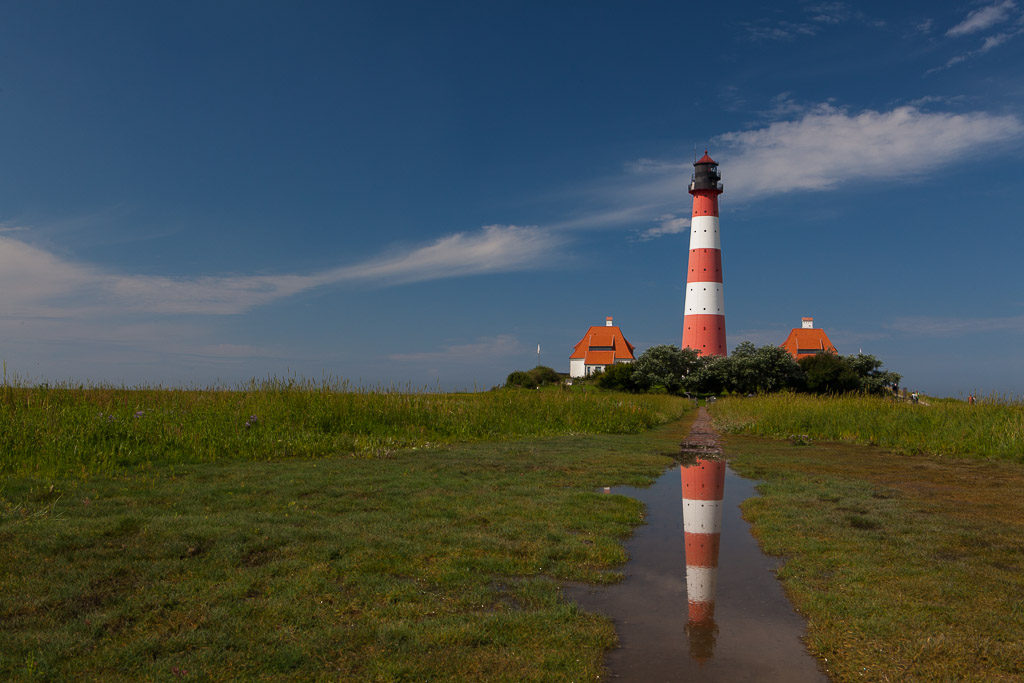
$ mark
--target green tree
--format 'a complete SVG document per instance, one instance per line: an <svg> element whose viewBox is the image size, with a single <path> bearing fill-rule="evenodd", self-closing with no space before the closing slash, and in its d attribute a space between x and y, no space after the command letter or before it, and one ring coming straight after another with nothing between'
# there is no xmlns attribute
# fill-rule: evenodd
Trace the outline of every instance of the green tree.
<svg viewBox="0 0 1024 683"><path fill-rule="evenodd" d="M832 393L843 393L857 390L861 388L861 379L857 373L844 358L830 352L825 352L802 358L798 361L799 366L803 369L806 375L806 387L808 392L821 394Z"/></svg>
<svg viewBox="0 0 1024 683"><path fill-rule="evenodd" d="M616 363L605 368L604 372L599 374L597 379L597 383L601 388L620 391L637 392L639 388L633 377L634 373L633 363Z"/></svg>
<svg viewBox="0 0 1024 683"><path fill-rule="evenodd" d="M722 356L700 356L697 361L697 366L687 377L684 383L684 390L691 393L708 395L722 393L725 389L730 366L729 358Z"/></svg>
<svg viewBox="0 0 1024 683"><path fill-rule="evenodd" d="M673 345L658 345L648 349L634 362L632 370L632 378L639 390L649 390L657 386L663 387L670 393L683 393L685 378L699 367L699 353L692 349L681 349Z"/></svg>
<svg viewBox="0 0 1024 683"><path fill-rule="evenodd" d="M868 393L879 394L884 394L888 392L891 385L899 383L903 376L895 372L882 370L883 363L873 355L865 354L856 354L842 357L861 380L860 389Z"/></svg>
<svg viewBox="0 0 1024 683"><path fill-rule="evenodd" d="M804 374L800 367L785 349L772 345L766 345L759 348L749 341L745 341L736 347L732 354L725 360L722 371L725 377L725 385L728 390L741 394L766 393L803 387Z"/></svg>

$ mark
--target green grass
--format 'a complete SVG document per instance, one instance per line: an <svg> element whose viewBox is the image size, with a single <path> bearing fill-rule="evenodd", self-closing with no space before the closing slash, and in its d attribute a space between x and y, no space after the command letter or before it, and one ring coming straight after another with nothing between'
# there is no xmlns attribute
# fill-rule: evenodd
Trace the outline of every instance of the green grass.
<svg viewBox="0 0 1024 683"><path fill-rule="evenodd" d="M556 392L497 392L468 396L357 394L309 391L184 392L62 389L7 392L3 425L19 425L21 450L0 485L0 680L95 679L551 680L592 680L601 673L603 654L616 640L609 620L582 612L561 599L560 580L613 582L625 557L622 541L642 519L642 506L630 498L594 493L600 485L648 483L665 468L686 432L681 422L642 432L643 425L676 418L690 408L683 400L646 401L617 395L572 395L573 405ZM330 450L331 439L364 437L375 446L358 454ZM268 434L241 427L251 413ZM508 437L522 431L535 434L570 432L575 436ZM639 432L634 434L578 435L585 430ZM38 439L45 455L31 454L32 439ZM346 430L323 429L332 418ZM98 457L113 448L117 457Z"/></svg>
<svg viewBox="0 0 1024 683"><path fill-rule="evenodd" d="M473 394L409 393L378 391L348 391L344 384L269 381L237 390L194 390L0 386L0 475L71 476L120 472L148 464L210 462L228 460L263 461L290 458L321 458L349 454L374 458L404 448L429 448L452 442L566 434L636 433L680 416L687 408L684 401L670 397L620 395L594 391L580 393L555 391L503 390Z"/></svg>
<svg viewBox="0 0 1024 683"><path fill-rule="evenodd" d="M821 397L792 394L775 394L751 398L730 398L716 402L713 411L715 427L724 432L787 438L793 435L806 435L813 439L880 446L901 454L927 453L947 456L992 458L1024 462L1024 405L989 403L970 405L960 401L936 401L926 405L895 401L891 399L861 396Z"/></svg>
<svg viewBox="0 0 1024 683"><path fill-rule="evenodd" d="M778 574L795 605L808 618L808 647L824 659L834 680L911 681L961 680L982 681L1017 681L1024 678L1024 503L1024 467L1016 463L917 456L897 456L877 448L837 443L803 446L751 436L729 436L724 444L732 466L743 475L763 480L760 497L744 502L743 511L765 551L787 558Z"/></svg>

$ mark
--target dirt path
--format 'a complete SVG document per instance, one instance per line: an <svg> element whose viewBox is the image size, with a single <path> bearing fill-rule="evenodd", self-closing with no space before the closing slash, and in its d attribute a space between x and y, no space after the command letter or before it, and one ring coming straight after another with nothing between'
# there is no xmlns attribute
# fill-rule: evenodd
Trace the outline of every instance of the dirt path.
<svg viewBox="0 0 1024 683"><path fill-rule="evenodd" d="M681 443L681 453L685 455L702 456L721 456L722 452L719 442L719 436L712 426L710 416L704 406L698 408L698 414L687 436L686 440Z"/></svg>

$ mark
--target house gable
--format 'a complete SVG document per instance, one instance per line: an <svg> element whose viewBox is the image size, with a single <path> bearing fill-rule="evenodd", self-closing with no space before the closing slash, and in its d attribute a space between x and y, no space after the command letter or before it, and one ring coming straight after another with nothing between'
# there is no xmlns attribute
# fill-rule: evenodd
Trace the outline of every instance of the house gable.
<svg viewBox="0 0 1024 683"><path fill-rule="evenodd" d="M813 318L802 318L802 328L793 328L781 346L796 360L813 355L825 352L834 353L838 352L823 329L813 327Z"/></svg>
<svg viewBox="0 0 1024 683"><path fill-rule="evenodd" d="M611 317L605 326L592 326L575 346L570 358L570 375L574 377L585 376L614 363L631 362L635 360L634 347L624 336L620 328L611 324Z"/></svg>

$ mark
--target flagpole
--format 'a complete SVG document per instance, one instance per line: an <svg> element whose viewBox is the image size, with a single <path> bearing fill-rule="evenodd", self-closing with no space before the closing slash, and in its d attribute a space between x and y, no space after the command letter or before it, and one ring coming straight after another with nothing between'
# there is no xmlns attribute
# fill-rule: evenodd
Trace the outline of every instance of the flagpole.
<svg viewBox="0 0 1024 683"><path fill-rule="evenodd" d="M538 344L537 349L537 367L541 366L540 365L540 358L541 348L540 344Z"/></svg>

